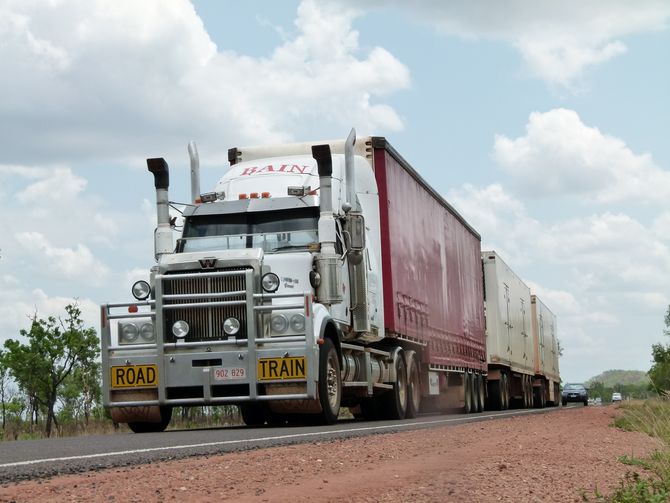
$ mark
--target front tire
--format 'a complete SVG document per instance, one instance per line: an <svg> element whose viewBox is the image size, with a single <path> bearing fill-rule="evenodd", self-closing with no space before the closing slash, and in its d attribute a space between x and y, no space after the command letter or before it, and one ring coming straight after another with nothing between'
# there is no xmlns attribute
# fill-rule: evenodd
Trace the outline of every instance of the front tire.
<svg viewBox="0 0 670 503"><path fill-rule="evenodd" d="M128 425L131 430L135 433L146 433L163 432L170 423L172 415L172 406L161 406L160 411L161 421L157 423L145 422L129 422Z"/></svg>
<svg viewBox="0 0 670 503"><path fill-rule="evenodd" d="M340 361L337 351L332 341L326 338L320 347L319 362L319 375L318 390L319 400L322 411L319 417L320 421L324 424L334 424L337 420L340 408L342 393L342 387Z"/></svg>

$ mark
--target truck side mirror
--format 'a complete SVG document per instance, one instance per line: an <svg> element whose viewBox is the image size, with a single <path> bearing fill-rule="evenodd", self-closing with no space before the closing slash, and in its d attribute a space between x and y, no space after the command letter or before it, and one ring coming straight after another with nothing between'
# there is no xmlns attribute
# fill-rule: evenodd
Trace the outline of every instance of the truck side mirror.
<svg viewBox="0 0 670 503"><path fill-rule="evenodd" d="M359 214L350 214L347 217L347 225L346 225L348 233L348 246L350 250L357 251L362 251L365 247L365 221L363 215Z"/></svg>

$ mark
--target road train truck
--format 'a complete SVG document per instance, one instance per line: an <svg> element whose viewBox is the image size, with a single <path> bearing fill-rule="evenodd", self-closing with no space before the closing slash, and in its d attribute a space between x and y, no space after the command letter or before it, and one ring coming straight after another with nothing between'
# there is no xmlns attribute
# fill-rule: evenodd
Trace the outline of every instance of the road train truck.
<svg viewBox="0 0 670 503"><path fill-rule="evenodd" d="M156 263L148 279L132 285L133 302L102 305L101 316L104 403L115 422L127 423L134 432L161 431L169 424L173 406L239 405L244 422L257 425L299 418L333 424L344 406L360 418L414 418L421 407L479 412L485 408L487 364L484 311L483 272L479 234L438 194L383 137L356 138L353 129L346 140L230 149L230 167L211 192L200 193L198 155L194 144L189 145L191 164L191 202L183 206L183 227L175 242L175 219L170 212L168 163L161 157L146 160L156 188L157 226L154 234Z"/></svg>
<svg viewBox="0 0 670 503"><path fill-rule="evenodd" d="M487 359L488 366L487 381L487 402L490 409L503 410L512 406L522 408L543 407L547 404L558 405L559 394L558 357L558 341L556 337L556 318L530 289L501 258L495 251L482 251L482 260L484 275L484 285Z"/></svg>

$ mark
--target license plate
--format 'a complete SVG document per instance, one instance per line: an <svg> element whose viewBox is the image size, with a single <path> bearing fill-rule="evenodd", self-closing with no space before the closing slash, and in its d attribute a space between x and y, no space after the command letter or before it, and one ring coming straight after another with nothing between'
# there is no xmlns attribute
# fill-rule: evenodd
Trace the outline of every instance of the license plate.
<svg viewBox="0 0 670 503"><path fill-rule="evenodd" d="M305 379L306 375L305 370L305 357L281 357L277 358L262 358L258 360L258 381L273 380L292 380Z"/></svg>
<svg viewBox="0 0 670 503"><path fill-rule="evenodd" d="M220 368L214 369L214 376L215 380L231 380L246 379L246 369L243 367L233 367L231 368Z"/></svg>
<svg viewBox="0 0 670 503"><path fill-rule="evenodd" d="M158 383L158 373L156 364L149 365L115 366L111 367L111 388L134 388L157 387Z"/></svg>

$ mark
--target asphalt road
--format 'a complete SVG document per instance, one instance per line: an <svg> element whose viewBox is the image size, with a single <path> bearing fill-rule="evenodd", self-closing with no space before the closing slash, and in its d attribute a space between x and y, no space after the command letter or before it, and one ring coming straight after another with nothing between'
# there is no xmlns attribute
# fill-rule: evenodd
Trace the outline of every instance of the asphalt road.
<svg viewBox="0 0 670 503"><path fill-rule="evenodd" d="M331 426L251 427L226 427L191 430L171 430L161 433L134 434L129 432L110 435L87 436L29 441L0 442L0 483L115 467L133 465L193 456L209 455L276 446L359 437L369 435L439 427L527 414L550 413L560 408L548 408L489 412L479 414L427 415L412 420L394 421L341 421Z"/></svg>

